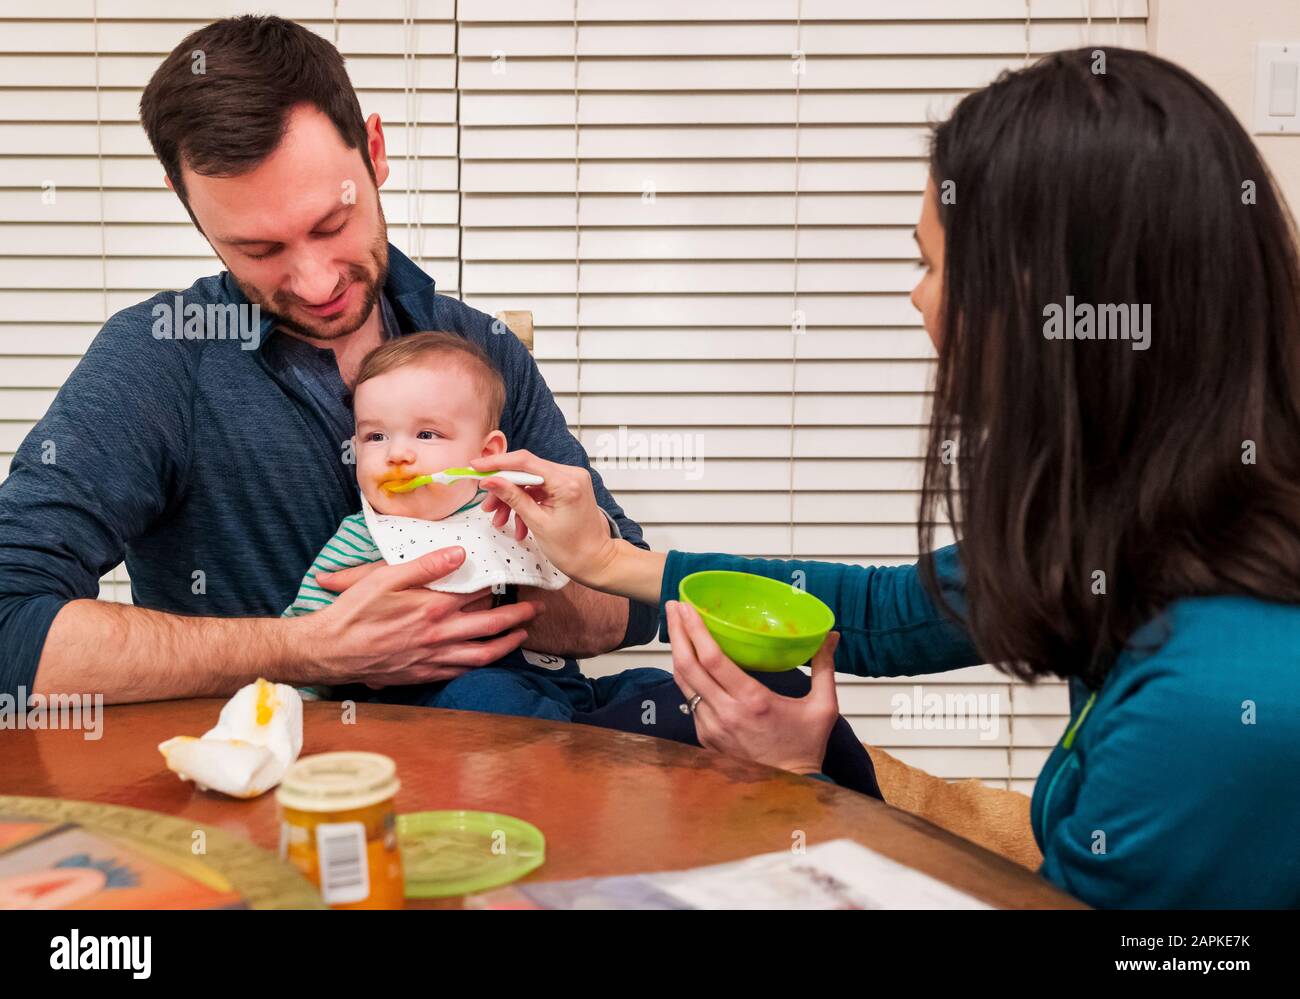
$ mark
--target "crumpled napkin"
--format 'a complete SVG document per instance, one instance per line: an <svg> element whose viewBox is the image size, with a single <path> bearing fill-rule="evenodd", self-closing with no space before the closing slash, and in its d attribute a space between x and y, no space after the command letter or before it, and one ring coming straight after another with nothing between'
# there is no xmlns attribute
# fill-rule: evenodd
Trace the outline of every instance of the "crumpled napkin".
<svg viewBox="0 0 1300 999"><path fill-rule="evenodd" d="M177 736L158 745L167 766L183 780L192 780L202 789L211 789L239 798L254 798L277 785L290 765L298 758L302 747L302 700L295 688L282 684L274 684L262 678L240 689L222 708L217 725L200 737Z"/></svg>

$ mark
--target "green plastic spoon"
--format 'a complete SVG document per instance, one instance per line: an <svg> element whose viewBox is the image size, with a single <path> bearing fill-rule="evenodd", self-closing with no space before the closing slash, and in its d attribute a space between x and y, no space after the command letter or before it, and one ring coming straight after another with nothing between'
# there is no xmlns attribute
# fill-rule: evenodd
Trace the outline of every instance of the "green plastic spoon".
<svg viewBox="0 0 1300 999"><path fill-rule="evenodd" d="M440 472L417 476L401 484L385 483L381 487L390 493L408 493L418 488L432 484L445 485L464 479L502 478L515 484L525 486L540 485L544 483L543 477L530 473L514 471L482 472L469 468L448 468Z"/></svg>

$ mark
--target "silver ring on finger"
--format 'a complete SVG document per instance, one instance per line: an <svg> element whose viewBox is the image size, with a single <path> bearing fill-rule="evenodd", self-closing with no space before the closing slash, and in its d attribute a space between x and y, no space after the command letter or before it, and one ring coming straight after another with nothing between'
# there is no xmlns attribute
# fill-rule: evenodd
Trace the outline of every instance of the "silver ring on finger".
<svg viewBox="0 0 1300 999"><path fill-rule="evenodd" d="M702 695L697 693L690 698L687 703L680 706L683 713L694 715L699 705L702 701Z"/></svg>

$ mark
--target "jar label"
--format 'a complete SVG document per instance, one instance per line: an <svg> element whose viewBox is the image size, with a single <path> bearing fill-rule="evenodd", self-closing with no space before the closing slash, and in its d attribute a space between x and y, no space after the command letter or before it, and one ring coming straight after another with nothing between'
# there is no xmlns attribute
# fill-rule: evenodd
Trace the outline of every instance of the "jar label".
<svg viewBox="0 0 1300 999"><path fill-rule="evenodd" d="M370 893L366 830L365 823L354 821L341 823L321 823L316 826L317 850L319 861L321 895L328 905L363 902Z"/></svg>

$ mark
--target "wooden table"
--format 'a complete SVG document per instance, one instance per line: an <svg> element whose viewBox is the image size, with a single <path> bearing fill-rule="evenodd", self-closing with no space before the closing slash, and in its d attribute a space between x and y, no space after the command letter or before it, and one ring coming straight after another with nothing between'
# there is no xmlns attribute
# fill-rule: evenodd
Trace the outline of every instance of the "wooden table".
<svg viewBox="0 0 1300 999"><path fill-rule="evenodd" d="M547 862L529 877L546 880L687 868L790 848L795 831L802 830L809 845L845 836L1000 907L1075 907L1079 904L1033 873L908 814L832 785L660 739L556 722L416 707L358 704L354 724L345 724L337 702L305 703L303 755L336 750L371 750L393 757L402 783L396 804L399 812L460 808L504 812L533 822L547 835ZM245 802L197 790L166 769L156 745L175 734L200 735L216 722L222 700L207 699L117 706L105 709L101 740L87 742L80 731L7 731L0 734L0 793L85 800L150 809L218 827L276 851L279 827L273 793Z"/></svg>

